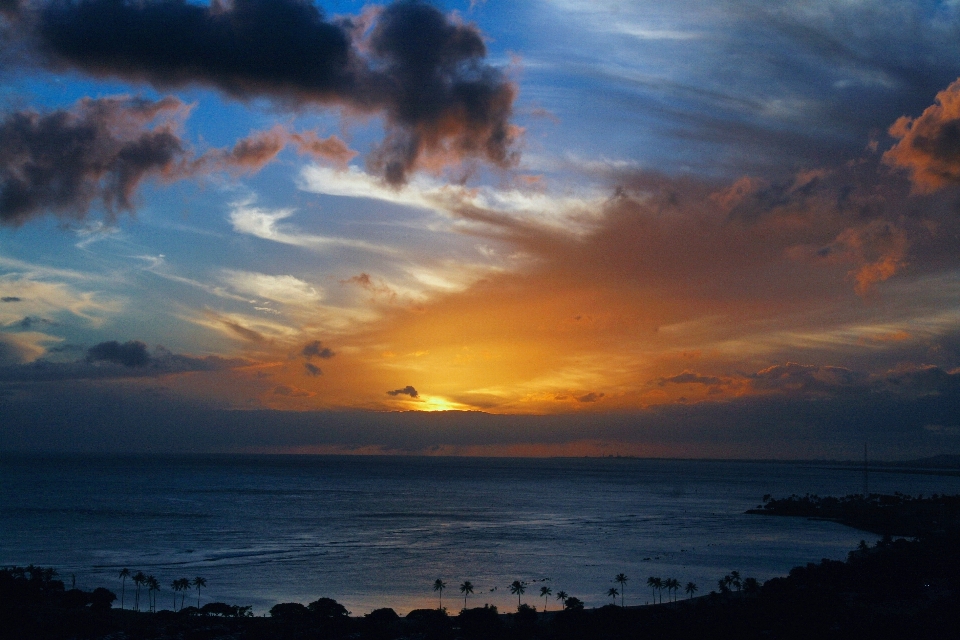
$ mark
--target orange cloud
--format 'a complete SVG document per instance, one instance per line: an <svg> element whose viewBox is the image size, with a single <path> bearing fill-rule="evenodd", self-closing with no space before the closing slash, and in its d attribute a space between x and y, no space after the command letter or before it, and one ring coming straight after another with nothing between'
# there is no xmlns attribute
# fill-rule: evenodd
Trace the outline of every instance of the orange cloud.
<svg viewBox="0 0 960 640"><path fill-rule="evenodd" d="M902 116L889 128L889 134L899 141L883 155L884 162L909 172L916 193L929 193L950 184L960 183L960 79L937 94L934 105L929 106L918 118Z"/></svg>

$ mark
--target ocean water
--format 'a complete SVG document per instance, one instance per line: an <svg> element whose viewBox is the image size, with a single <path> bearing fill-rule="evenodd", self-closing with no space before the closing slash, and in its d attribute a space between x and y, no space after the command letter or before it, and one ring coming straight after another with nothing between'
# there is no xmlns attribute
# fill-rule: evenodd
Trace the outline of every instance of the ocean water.
<svg viewBox="0 0 960 640"><path fill-rule="evenodd" d="M649 575L697 583L700 595L716 588L716 581L731 570L762 580L786 573L791 567L824 558L842 559L862 539L874 541L876 536L832 523L742 514L768 493L780 497L792 494L844 495L862 490L861 472L787 463L609 459L513 459L295 456L141 457L6 457L0 458L0 564L55 566L69 586L74 577L79 588L106 586L121 594L117 574L123 566L157 576L163 586L158 605L173 607L172 579L201 576L208 580L200 600L252 606L261 615L277 602L309 602L322 596L335 598L356 615L387 606L401 612L439 605L432 585L438 577L448 583L442 601L452 612L464 605L457 587L467 579L476 587L468 605L493 604L508 612L518 605L507 586L516 579L530 584L522 600L542 610L541 585L579 597L590 606L604 605L615 574L627 574L626 604L650 602ZM960 493L960 477L873 473L871 492ZM132 585L128 580L126 602L130 606Z"/></svg>

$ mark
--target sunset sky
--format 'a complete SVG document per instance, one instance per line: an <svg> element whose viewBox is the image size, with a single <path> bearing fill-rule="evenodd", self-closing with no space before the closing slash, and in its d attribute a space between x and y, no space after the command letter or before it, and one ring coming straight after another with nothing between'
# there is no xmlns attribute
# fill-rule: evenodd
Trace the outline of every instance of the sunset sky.
<svg viewBox="0 0 960 640"><path fill-rule="evenodd" d="M857 458L866 441L879 458L960 452L960 5L953 1L844 0L773 3L757 0L659 3L563 0L364 3L297 0L81 0L0 0L0 451L220 451Z"/></svg>

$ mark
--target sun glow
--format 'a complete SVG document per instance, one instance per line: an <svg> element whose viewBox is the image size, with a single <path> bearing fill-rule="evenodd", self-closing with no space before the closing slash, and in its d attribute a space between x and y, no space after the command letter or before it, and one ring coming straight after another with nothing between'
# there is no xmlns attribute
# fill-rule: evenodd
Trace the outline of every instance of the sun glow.
<svg viewBox="0 0 960 640"><path fill-rule="evenodd" d="M473 407L459 403L437 396L425 396L421 395L417 410L433 412L440 411L459 411L472 410Z"/></svg>

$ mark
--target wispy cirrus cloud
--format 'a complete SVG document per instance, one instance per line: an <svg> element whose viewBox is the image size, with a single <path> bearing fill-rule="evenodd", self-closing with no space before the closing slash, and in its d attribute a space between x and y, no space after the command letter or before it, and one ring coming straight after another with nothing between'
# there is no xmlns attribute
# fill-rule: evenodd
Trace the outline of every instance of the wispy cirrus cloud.
<svg viewBox="0 0 960 640"><path fill-rule="evenodd" d="M229 219L236 232L254 236L266 240L314 250L321 250L337 247L343 247L383 254L394 255L398 253L396 249L356 239L327 236L305 233L289 222L284 222L295 215L296 209L272 209L255 206L253 198L234 203L231 207Z"/></svg>

